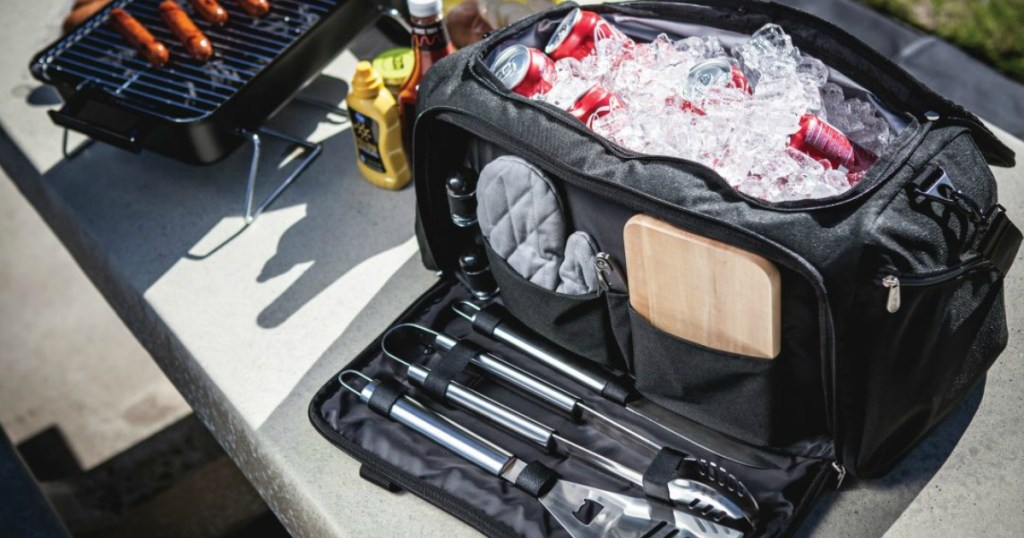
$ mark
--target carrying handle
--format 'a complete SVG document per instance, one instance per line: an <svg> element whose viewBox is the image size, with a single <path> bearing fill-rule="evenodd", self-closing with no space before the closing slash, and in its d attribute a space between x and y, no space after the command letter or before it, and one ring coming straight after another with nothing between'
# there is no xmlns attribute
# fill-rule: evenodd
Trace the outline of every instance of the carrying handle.
<svg viewBox="0 0 1024 538"><path fill-rule="evenodd" d="M500 477L514 457L509 454L501 452L480 439L475 438L457 424L434 413L408 395L403 395L395 399L383 415L421 434L491 474ZM339 374L339 381L344 388L359 396L360 400L369 405L381 383L377 380L353 370L347 370ZM362 388L357 388L346 381L346 377L360 377L364 383Z"/></svg>
<svg viewBox="0 0 1024 538"><path fill-rule="evenodd" d="M119 129L100 124L95 117L88 120L79 117L78 113L86 102L95 101L100 102L96 97L105 96L105 92L99 91L89 84L82 84L77 88L73 97L65 103L61 110L49 110L48 114L53 122L60 126L77 131L91 138L134 153L138 153L142 150L138 138L138 125L137 121L127 129Z"/></svg>
<svg viewBox="0 0 1024 538"><path fill-rule="evenodd" d="M116 131L76 117L66 111L69 107L65 106L61 111L53 110L47 111L51 119L57 125L77 131L91 138L114 146L138 154L141 150L137 135L137 129L134 127L127 132Z"/></svg>

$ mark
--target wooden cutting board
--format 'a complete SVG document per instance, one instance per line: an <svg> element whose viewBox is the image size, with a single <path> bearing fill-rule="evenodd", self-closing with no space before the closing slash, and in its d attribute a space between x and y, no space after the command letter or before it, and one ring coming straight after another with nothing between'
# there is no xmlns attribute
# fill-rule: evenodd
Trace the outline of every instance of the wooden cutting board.
<svg viewBox="0 0 1024 538"><path fill-rule="evenodd" d="M751 252L682 230L650 216L636 215L627 222L624 229L626 268L631 306L660 330L711 348L770 360L779 354L781 345L781 285L779 271L772 262Z"/></svg>

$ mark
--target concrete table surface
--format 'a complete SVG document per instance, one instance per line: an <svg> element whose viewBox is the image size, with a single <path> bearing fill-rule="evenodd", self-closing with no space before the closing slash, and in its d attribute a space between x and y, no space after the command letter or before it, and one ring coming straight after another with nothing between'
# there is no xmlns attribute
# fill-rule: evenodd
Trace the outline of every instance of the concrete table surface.
<svg viewBox="0 0 1024 538"><path fill-rule="evenodd" d="M314 432L305 413L313 393L437 278L421 266L412 232L414 191L385 192L362 180L355 168L351 135L344 120L298 102L287 105L268 126L324 143L324 154L254 225L242 233L241 204L250 150L243 148L215 166L193 167L151 154L134 155L97 143L72 160L62 158L60 130L45 117L53 96L30 77L26 67L32 55L54 39L70 0L5 1L0 70L0 163L110 303L291 532L300 536L469 536L476 532L413 495L388 493L358 478L358 464ZM850 482L839 495L829 494L804 527L804 534L853 536L1016 535L1024 526L1024 490L1017 481L1024 473L1024 433L1019 412L1024 386L1020 333L1024 323L1020 295L1024 273L1018 266L1006 282L1012 343L990 373L983 397L980 390L887 478L869 482ZM306 92L337 104L343 100L356 55L346 50ZM1024 223L1024 173L1019 169L997 170L1003 203L1014 220ZM272 175L294 164L295 154L281 142L265 143L263 187L268 188ZM1008 140L1022 154L1024 142Z"/></svg>

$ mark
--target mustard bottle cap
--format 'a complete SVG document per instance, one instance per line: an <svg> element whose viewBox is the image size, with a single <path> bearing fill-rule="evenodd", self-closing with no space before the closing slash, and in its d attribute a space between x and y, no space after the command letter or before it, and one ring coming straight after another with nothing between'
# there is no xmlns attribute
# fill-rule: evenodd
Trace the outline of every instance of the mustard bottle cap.
<svg viewBox="0 0 1024 538"><path fill-rule="evenodd" d="M415 63L414 53L411 48L404 47L391 49L380 54L373 60L373 67L382 77L386 85L394 87L400 87L411 74Z"/></svg>
<svg viewBox="0 0 1024 538"><path fill-rule="evenodd" d="M377 95L383 86L382 80L380 76L368 61L360 61L357 65L355 73L352 82L352 88L350 93L358 97L371 98Z"/></svg>

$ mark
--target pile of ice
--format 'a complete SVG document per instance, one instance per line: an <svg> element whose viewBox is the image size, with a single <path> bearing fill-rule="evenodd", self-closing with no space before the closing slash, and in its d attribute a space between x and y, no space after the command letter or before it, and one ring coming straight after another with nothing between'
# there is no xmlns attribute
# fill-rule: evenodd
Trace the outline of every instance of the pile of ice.
<svg viewBox="0 0 1024 538"><path fill-rule="evenodd" d="M832 124L854 142L878 155L891 140L891 128L871 104L856 98L846 99L840 86L828 82L829 71L821 61L802 55L779 26L768 24L728 53L716 37L692 37L676 41L663 34L650 43L640 44L614 39L598 40L595 52L579 61L569 57L555 62L556 80L553 90L537 97L567 109L582 92L598 83L616 95L625 105L594 121L590 127L597 133L629 149L648 154L673 156L695 161L714 169L734 187L752 196L772 201L820 198L841 194L859 181L862 173L849 173L844 169L834 169L789 146L789 136L798 131L800 115L811 113ZM752 94L734 87L714 87L697 95L687 95L687 81L691 68L707 59L732 57L749 80Z"/></svg>

